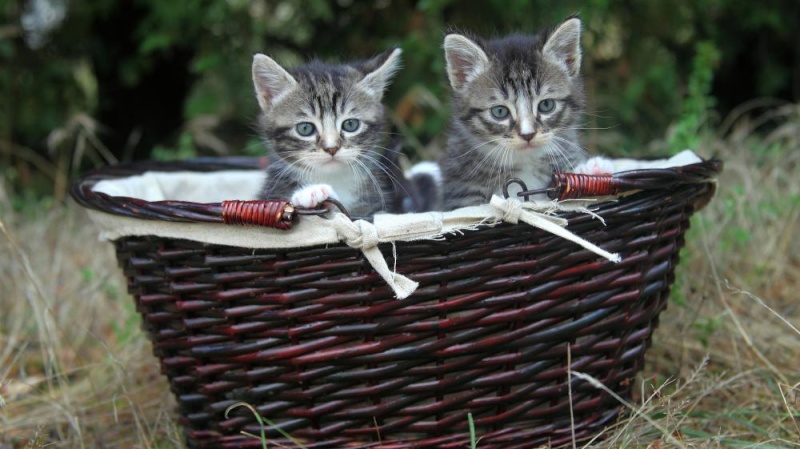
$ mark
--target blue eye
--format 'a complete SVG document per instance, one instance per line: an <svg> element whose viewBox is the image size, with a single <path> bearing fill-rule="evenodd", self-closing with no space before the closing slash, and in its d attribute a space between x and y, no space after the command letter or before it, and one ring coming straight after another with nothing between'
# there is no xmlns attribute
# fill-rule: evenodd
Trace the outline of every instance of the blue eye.
<svg viewBox="0 0 800 449"><path fill-rule="evenodd" d="M502 120L508 117L510 113L509 109L504 106L499 105L491 108L490 111L492 117L498 120Z"/></svg>
<svg viewBox="0 0 800 449"><path fill-rule="evenodd" d="M312 123L308 122L302 122L296 125L296 130L299 135L305 137L312 135L315 131L315 127Z"/></svg>
<svg viewBox="0 0 800 449"><path fill-rule="evenodd" d="M538 107L539 112L543 113L547 113L552 112L555 108L555 100L551 99L546 99L539 102Z"/></svg>
<svg viewBox="0 0 800 449"><path fill-rule="evenodd" d="M360 121L357 119L346 119L342 124L342 129L347 132L355 132L360 126Z"/></svg>

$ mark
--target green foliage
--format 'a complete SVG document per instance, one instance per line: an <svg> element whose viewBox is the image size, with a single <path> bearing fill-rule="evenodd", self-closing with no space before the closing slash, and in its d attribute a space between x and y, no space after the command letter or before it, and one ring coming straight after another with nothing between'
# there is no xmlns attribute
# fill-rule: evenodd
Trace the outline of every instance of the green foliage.
<svg viewBox="0 0 800 449"><path fill-rule="evenodd" d="M715 105L715 99L710 95L714 71L720 59L719 51L712 42L704 41L697 44L692 66L692 71L689 77L687 93L683 101L682 113L677 122L673 133L669 141L669 146L672 154L676 154L685 149L697 149L701 146L702 138L702 127L707 124L709 111Z"/></svg>
<svg viewBox="0 0 800 449"><path fill-rule="evenodd" d="M473 417L471 413L467 413L469 431L470 443L470 449L477 449L477 440L475 427Z"/></svg>
<svg viewBox="0 0 800 449"><path fill-rule="evenodd" d="M193 2L166 2L158 0L71 2L52 0L66 5L66 15L35 46L21 23L29 2L0 2L0 65L14 70L0 70L0 142L30 149L49 161L59 157L46 143L51 130L63 128L76 114L85 114L100 122L98 136L118 159L191 155L220 153L220 147L192 132L185 124L211 116L217 125L207 130L225 144L222 151L243 154L255 135L252 124L257 112L250 76L251 57L256 52L266 52L285 65L299 64L312 56L337 61L368 57L394 46L404 49L404 66L386 96L395 128L404 136L415 157L426 158L448 126L448 92L441 43L446 29L469 30L487 37L516 31L532 32L579 12L584 23L582 69L590 99L585 141L592 151L641 155L644 144L662 136L674 124L669 143L671 151L702 145L703 128L711 116L722 114L754 95L796 97L800 58L795 51L795 31L800 25L800 2L725 2L718 0L619 3L606 0L551 2L540 0L457 1L453 0L401 0L380 2L256 0L200 0ZM31 165L8 145L0 145L0 161L8 165ZM141 117L123 127L124 117ZM167 108L169 101L178 102L177 109Z"/></svg>
<svg viewBox="0 0 800 449"><path fill-rule="evenodd" d="M198 151L192 140L191 136L184 132L179 137L177 145L173 148L166 147L160 145L155 147L151 153L151 157L156 160L161 160L165 161L172 160L181 160L193 158L198 156Z"/></svg>
<svg viewBox="0 0 800 449"><path fill-rule="evenodd" d="M137 310L133 301L130 301L128 297L121 294L119 285L107 279L101 279L99 282L100 291L102 291L106 300L120 303L123 310L122 316L110 323L112 333L116 342L119 347L125 346L137 336L141 335L141 317ZM89 284L98 282L98 274L92 269L87 267L80 270L80 276L83 284Z"/></svg>
<svg viewBox="0 0 800 449"><path fill-rule="evenodd" d="M723 318L720 316L714 317L704 316L698 317L697 321L692 325L695 332L695 338L701 343L704 348L708 348L710 339L720 327L723 322Z"/></svg>
<svg viewBox="0 0 800 449"><path fill-rule="evenodd" d="M109 279L105 279L100 284L101 290L104 294L106 300L116 302L121 306L123 313L115 320L111 321L111 331L118 347L123 347L127 345L135 339L142 336L141 328L142 324L142 320L141 316L137 310L135 304L127 295L123 295L119 285Z"/></svg>

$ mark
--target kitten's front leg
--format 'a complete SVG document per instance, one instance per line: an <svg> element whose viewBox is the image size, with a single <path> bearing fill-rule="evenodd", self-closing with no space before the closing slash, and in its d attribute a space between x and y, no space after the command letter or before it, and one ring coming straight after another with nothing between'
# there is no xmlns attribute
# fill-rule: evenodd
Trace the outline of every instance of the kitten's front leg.
<svg viewBox="0 0 800 449"><path fill-rule="evenodd" d="M291 197L291 201L294 206L302 208L315 208L329 198L338 199L332 187L327 184L313 184L301 188L293 193Z"/></svg>

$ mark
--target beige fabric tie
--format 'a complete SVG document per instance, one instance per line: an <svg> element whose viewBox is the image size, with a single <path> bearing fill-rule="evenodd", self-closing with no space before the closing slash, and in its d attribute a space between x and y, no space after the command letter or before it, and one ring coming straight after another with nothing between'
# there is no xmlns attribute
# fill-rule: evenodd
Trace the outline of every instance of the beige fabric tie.
<svg viewBox="0 0 800 449"><path fill-rule="evenodd" d="M618 263L622 260L618 253L611 253L574 234L565 228L567 224L566 220L539 212L533 209L544 209L537 203L526 202L522 203L518 200L511 198L506 199L495 195L490 199L490 204L502 214L501 220L507 222L515 224L520 221L541 229L575 243L613 262Z"/></svg>
<svg viewBox="0 0 800 449"><path fill-rule="evenodd" d="M352 221L345 214L336 214L330 221L342 241L352 248L360 249L372 267L387 283L394 292L398 299L405 299L415 291L420 284L389 269L387 262L377 246L382 240L379 236L377 228L373 224L363 220ZM390 237L382 241L393 242L394 238Z"/></svg>

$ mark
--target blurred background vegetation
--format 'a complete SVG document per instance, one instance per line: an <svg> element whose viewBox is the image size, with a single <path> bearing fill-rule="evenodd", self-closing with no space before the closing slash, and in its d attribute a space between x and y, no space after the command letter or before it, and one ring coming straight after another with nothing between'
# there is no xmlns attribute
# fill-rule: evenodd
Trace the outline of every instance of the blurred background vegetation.
<svg viewBox="0 0 800 449"><path fill-rule="evenodd" d="M591 151L616 155L653 156L684 146L702 147L703 130L718 126L739 107L750 110L800 99L800 48L796 32L800 27L800 2L793 0L763 0L587 1L501 0L471 1L439 0L380 0L372 2L349 0L203 0L176 2L157 0L0 0L0 174L13 197L51 195L62 198L71 177L92 166L143 158L178 158L198 155L263 154L252 124L257 113L250 77L251 55L263 51L286 65L298 64L311 57L342 61L367 57L396 45L404 49L404 66L386 97L395 129L406 138L409 160L435 157L449 116L448 95L441 44L446 28L468 29L489 37L513 31L530 32L553 25L576 11L584 19L584 73L590 101L585 144Z"/></svg>

